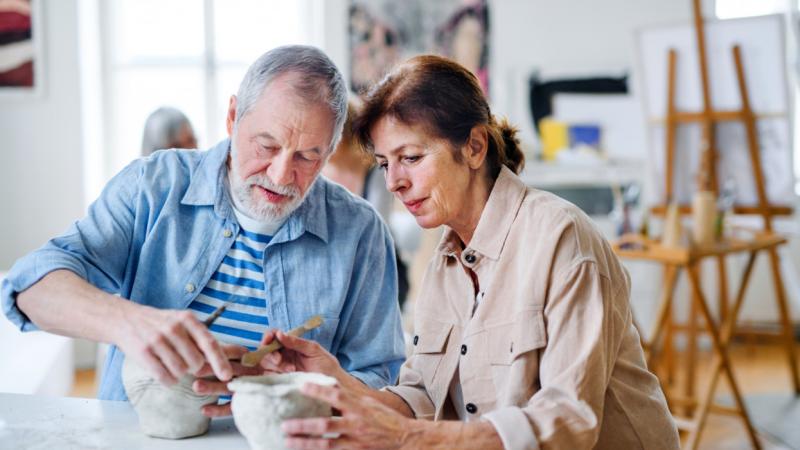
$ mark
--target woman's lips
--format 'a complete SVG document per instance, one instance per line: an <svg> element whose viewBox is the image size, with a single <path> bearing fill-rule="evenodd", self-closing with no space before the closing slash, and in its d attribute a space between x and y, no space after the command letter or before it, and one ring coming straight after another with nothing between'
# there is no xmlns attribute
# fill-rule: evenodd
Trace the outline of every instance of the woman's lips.
<svg viewBox="0 0 800 450"><path fill-rule="evenodd" d="M286 200L288 197L286 196L267 189L260 186L254 186L266 199L268 201L272 203L280 203Z"/></svg>
<svg viewBox="0 0 800 450"><path fill-rule="evenodd" d="M404 204L406 207L412 214L415 213L421 208L422 204L425 200L426 199L419 199L421 200L416 200L412 201L404 202Z"/></svg>

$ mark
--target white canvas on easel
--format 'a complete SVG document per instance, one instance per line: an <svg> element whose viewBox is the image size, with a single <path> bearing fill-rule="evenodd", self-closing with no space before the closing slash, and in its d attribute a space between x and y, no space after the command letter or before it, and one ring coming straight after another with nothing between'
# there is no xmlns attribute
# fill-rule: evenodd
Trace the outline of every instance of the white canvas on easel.
<svg viewBox="0 0 800 450"><path fill-rule="evenodd" d="M760 151L768 199L773 205L793 205L795 196L792 159L791 108L787 79L783 20L780 14L750 18L708 21L705 26L712 109L733 110L742 107L731 48L738 44L741 48L751 105L756 115ZM702 112L702 92L695 34L692 25L650 28L637 33L637 57L639 80L645 103L645 113L649 122L649 142L657 179L665 178L665 138L663 121L667 108L668 50L674 48L677 52L675 105L678 111ZM736 192L736 204L743 206L755 205L757 200L743 124L739 122L727 122L716 128L718 155L718 177L720 184L732 179ZM695 179L700 161L700 127L696 123L678 126L676 134L674 194L676 202L688 204L696 187ZM664 184L655 182L655 203L664 203Z"/></svg>

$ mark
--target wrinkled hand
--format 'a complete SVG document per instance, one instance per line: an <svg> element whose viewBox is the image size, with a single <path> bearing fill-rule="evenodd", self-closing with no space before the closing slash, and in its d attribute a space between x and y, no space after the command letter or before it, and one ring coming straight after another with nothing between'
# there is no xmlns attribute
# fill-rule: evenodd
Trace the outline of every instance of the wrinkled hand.
<svg viewBox="0 0 800 450"><path fill-rule="evenodd" d="M172 385L183 375L189 373L197 373L205 364L209 364L215 376L221 380L229 380L233 374L232 367L219 343L202 323L188 310L167 310L134 304L130 304L129 319L121 329L115 342L126 355L147 369L163 384Z"/></svg>
<svg viewBox="0 0 800 450"><path fill-rule="evenodd" d="M340 380L345 373L340 366L338 360L326 350L317 342L289 335L281 331L269 330L263 336L261 345L266 345L277 339L284 347L280 350L266 355L261 362L261 366L267 370L284 373L297 371L322 373Z"/></svg>
<svg viewBox="0 0 800 450"><path fill-rule="evenodd" d="M217 378L213 378L213 371L210 365L206 364L195 375L199 378L193 382L192 388L197 394L204 395L230 395L231 391L228 389L226 381L221 381ZM240 360L243 355L249 351L246 347L230 344L223 344L222 348L230 362L233 370L233 377L248 375L261 375L266 372L263 368L257 367L246 367L240 364ZM202 413L209 417L218 417L231 415L231 409L230 402L222 405L213 404L205 405L202 409Z"/></svg>
<svg viewBox="0 0 800 450"><path fill-rule="evenodd" d="M291 419L283 422L282 429L287 436L285 443L287 447L295 449L356 449L387 448L394 449L402 447L414 432L413 421L405 417L371 397L361 396L336 386L323 386L309 383L303 386L302 392L306 395L323 401L342 412L340 417L301 419ZM323 434L338 433L337 439L323 438Z"/></svg>

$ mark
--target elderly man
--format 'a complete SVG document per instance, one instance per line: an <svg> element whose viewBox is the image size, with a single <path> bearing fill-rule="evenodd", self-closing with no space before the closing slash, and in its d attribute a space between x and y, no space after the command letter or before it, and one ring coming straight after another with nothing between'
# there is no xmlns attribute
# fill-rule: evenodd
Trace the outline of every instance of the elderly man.
<svg viewBox="0 0 800 450"><path fill-rule="evenodd" d="M228 380L242 369L229 361L258 344L267 328L289 329L320 313L325 323L308 335L337 356L344 369L367 385L378 387L394 382L403 358L403 342L398 305L394 248L387 228L370 205L318 175L339 140L346 115L346 89L340 73L323 52L307 46L288 46L268 51L250 67L236 95L231 97L227 118L228 139L205 152L164 150L134 162L113 178L83 220L15 264L2 285L2 306L7 317L23 330L43 329L55 333L111 343L98 396L103 399L126 399L119 373L125 356L147 367L165 383L171 383L187 372L196 373L207 364L219 380ZM208 330L201 322L222 302L230 306ZM223 390L224 383L195 383L196 391ZM225 407L205 407L208 415L226 414Z"/></svg>

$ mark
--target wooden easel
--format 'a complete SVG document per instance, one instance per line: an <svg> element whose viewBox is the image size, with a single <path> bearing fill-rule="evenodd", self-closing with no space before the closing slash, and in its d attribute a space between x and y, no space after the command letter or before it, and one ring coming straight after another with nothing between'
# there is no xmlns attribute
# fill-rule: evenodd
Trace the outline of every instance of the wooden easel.
<svg viewBox="0 0 800 450"><path fill-rule="evenodd" d="M734 206L734 213L759 215L763 218L765 234L774 236L772 216L793 214L791 207L771 205L767 197L758 144L755 117L750 105L748 89L745 78L740 47L736 45L732 49L741 100L741 108L736 110L715 110L711 104L704 27L700 0L693 0L694 27L697 41L703 100L703 110L698 112L677 111L675 106L676 52L673 48L668 55L668 98L666 120L666 205L674 200L675 140L677 128L680 124L698 123L702 130L701 167L706 172L698 188L718 193L718 183L716 166L717 154L715 127L719 122L740 121L745 125L749 155L759 203L753 207ZM691 424L693 429L690 433L688 447L693 449L697 444L700 432L710 409L722 409L711 404L719 376L724 370L738 406L725 412L742 416L753 446L760 448L731 371L727 355L722 355L712 366L711 382L702 402L693 401L697 327L696 316L704 317L715 341L724 352L735 329L735 322L744 293L740 290L733 312L728 310L727 274L725 263L727 252L716 254L719 284L719 309L720 323L726 325L717 329L711 321L700 288L699 265L692 265L687 271L693 288L689 322L685 328L689 342L688 349L687 378L684 393L689 413L698 407ZM782 329L780 334L786 350L795 394L800 394L800 376L794 350L793 331L780 268L780 259L776 244L760 249L768 252ZM675 266L665 265L666 292L671 296L676 279ZM665 349L669 354L674 326L667 317ZM746 278L750 275L755 255L753 251L745 273ZM667 205L652 208L653 214L664 214ZM691 212L691 206L681 204L680 209L683 214ZM668 358L668 380L672 377L671 362ZM745 277L741 289L746 287L747 281Z"/></svg>

